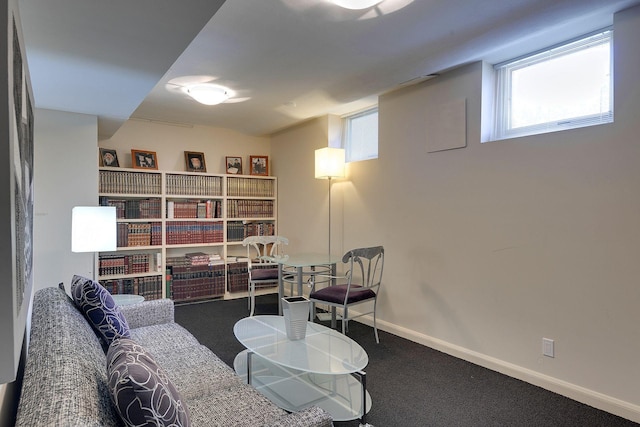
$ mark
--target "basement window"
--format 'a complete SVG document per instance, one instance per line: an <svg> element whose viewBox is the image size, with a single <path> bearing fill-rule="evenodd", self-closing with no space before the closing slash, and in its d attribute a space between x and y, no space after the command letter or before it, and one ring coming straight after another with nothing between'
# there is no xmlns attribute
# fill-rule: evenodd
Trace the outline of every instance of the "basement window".
<svg viewBox="0 0 640 427"><path fill-rule="evenodd" d="M345 162L351 162L378 158L378 106L343 117L344 144L345 152Z"/></svg>
<svg viewBox="0 0 640 427"><path fill-rule="evenodd" d="M613 122L612 29L605 29L587 36L514 60L496 65L496 107L495 140L549 132Z"/></svg>

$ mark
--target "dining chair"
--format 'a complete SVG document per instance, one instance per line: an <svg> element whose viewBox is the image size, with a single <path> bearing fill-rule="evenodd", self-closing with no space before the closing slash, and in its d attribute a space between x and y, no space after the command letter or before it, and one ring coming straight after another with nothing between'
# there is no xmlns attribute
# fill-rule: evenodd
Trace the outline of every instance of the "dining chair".
<svg viewBox="0 0 640 427"><path fill-rule="evenodd" d="M248 282L249 302L250 316L254 316L255 306L255 293L256 287L260 287L273 286L278 284L278 264L272 260L275 256L284 256L283 246L289 243L287 238L280 236L251 236L244 239L242 243L247 249L248 267Z"/></svg>
<svg viewBox="0 0 640 427"><path fill-rule="evenodd" d="M318 281L312 279L310 283L312 287L309 298L314 308L311 314L315 319L315 304L322 304L331 307L342 308L342 333L345 334L348 329L348 321L369 314L373 314L373 321L376 343L379 343L376 321L376 313L377 299L380 290L384 263L384 248L381 246L352 249L343 256L342 261L346 266L347 270L344 276L326 276L341 282L315 290ZM350 307L368 302L373 305L371 310L362 312L354 316L350 316L349 311Z"/></svg>

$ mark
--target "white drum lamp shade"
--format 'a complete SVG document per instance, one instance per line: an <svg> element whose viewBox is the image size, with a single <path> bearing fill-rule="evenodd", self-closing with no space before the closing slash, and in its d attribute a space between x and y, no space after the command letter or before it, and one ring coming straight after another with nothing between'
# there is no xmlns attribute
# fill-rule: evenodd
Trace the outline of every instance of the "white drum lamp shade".
<svg viewBox="0 0 640 427"><path fill-rule="evenodd" d="M326 147L321 149L315 150L315 179L323 179L340 178L345 176L345 149L337 148Z"/></svg>
<svg viewBox="0 0 640 427"><path fill-rule="evenodd" d="M111 206L90 207L78 206L72 209L72 252L84 252L115 251L117 248L117 239L116 208Z"/></svg>

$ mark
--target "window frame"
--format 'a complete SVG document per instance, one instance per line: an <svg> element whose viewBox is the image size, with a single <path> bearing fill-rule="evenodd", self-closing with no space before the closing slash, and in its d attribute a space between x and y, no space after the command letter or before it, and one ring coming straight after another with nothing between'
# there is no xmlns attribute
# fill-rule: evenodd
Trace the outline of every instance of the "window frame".
<svg viewBox="0 0 640 427"><path fill-rule="evenodd" d="M345 163L368 160L377 159L379 154L379 106L377 104L341 117L342 121L343 144L342 145L345 150ZM369 155L364 157L355 156L352 150L352 126L353 120L368 116L376 113L376 123L375 154L372 149L368 151Z"/></svg>
<svg viewBox="0 0 640 427"><path fill-rule="evenodd" d="M607 27L597 31L584 35L539 51L494 65L495 79L495 115L493 136L492 140L498 140L583 127L613 122L614 115L613 42L614 33L612 27ZM605 112L568 118L514 128L511 124L512 118L512 73L529 66L539 64L590 48L609 43L609 110Z"/></svg>

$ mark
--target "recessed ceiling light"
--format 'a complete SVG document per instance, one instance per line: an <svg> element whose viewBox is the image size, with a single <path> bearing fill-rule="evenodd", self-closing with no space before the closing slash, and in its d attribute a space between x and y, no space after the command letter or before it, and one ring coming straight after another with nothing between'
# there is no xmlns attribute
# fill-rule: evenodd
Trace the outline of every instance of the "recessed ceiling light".
<svg viewBox="0 0 640 427"><path fill-rule="evenodd" d="M381 2L383 0L332 0L334 4L335 4L344 8L355 10L370 8Z"/></svg>
<svg viewBox="0 0 640 427"><path fill-rule="evenodd" d="M185 87L184 89L187 94L200 103L207 105L217 105L229 99L230 94L228 89L222 86L208 83L202 83Z"/></svg>

